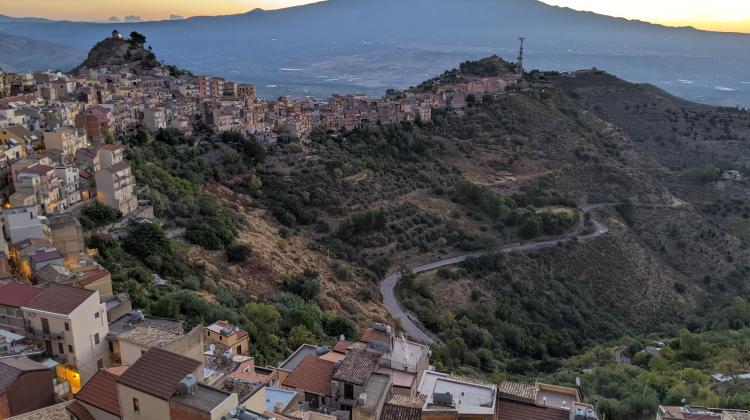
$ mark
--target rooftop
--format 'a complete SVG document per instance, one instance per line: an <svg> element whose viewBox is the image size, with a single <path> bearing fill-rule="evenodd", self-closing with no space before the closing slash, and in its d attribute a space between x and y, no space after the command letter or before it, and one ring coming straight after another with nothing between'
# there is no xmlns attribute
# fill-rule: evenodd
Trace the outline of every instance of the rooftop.
<svg viewBox="0 0 750 420"><path fill-rule="evenodd" d="M374 413L377 408L382 396L390 391L391 380L389 376L384 374L373 373L369 378L362 392L367 396L363 404L357 403L357 408L372 413Z"/></svg>
<svg viewBox="0 0 750 420"><path fill-rule="evenodd" d="M117 319L110 323L108 337L116 338L121 334L134 328L137 326L151 326L181 334L184 332L183 325L183 321L171 319L146 316L141 317L141 314L134 311Z"/></svg>
<svg viewBox="0 0 750 420"><path fill-rule="evenodd" d="M303 344L287 359L280 365L280 369L288 371L292 371L297 368L302 361L309 355L317 355L324 350L322 348L308 344Z"/></svg>
<svg viewBox="0 0 750 420"><path fill-rule="evenodd" d="M456 410L461 415L476 414L481 415L494 413L497 391L495 385L478 384L471 380L457 377L442 373L429 371L424 374L419 389L420 393L427 395L427 404L426 409L437 409L442 410L446 407L435 403L434 398L435 394L446 393L450 393L452 397L452 408Z"/></svg>
<svg viewBox="0 0 750 420"><path fill-rule="evenodd" d="M209 413L229 398L230 398L231 394L212 387L207 386L199 383L190 393L186 394L176 393L170 400L192 408L204 413Z"/></svg>
<svg viewBox="0 0 750 420"><path fill-rule="evenodd" d="M317 395L328 396L332 395L331 381L336 368L334 363L329 361L324 360L314 355L308 355L301 362L282 383L283 386L292 388Z"/></svg>
<svg viewBox="0 0 750 420"><path fill-rule="evenodd" d="M247 332L233 325L226 321L218 321L213 324L205 328L215 333L225 336L231 336L237 334L239 339L246 337L248 334Z"/></svg>
<svg viewBox="0 0 750 420"><path fill-rule="evenodd" d="M74 400L68 406L67 404L66 410L77 420L95 420L95 418L84 405L79 402Z"/></svg>
<svg viewBox="0 0 750 420"><path fill-rule="evenodd" d="M117 416L121 415L117 389L117 379L127 368L124 370L101 369L88 381L75 397L78 400Z"/></svg>
<svg viewBox="0 0 750 420"><path fill-rule="evenodd" d="M78 271L79 275L75 277L75 281L78 285L82 286L86 286L111 274L105 269L101 267L95 266Z"/></svg>
<svg viewBox="0 0 750 420"><path fill-rule="evenodd" d="M295 391L286 390L269 387L265 388L266 400L266 410L272 412L273 412L276 405L280 403L285 409L293 401L297 394Z"/></svg>
<svg viewBox="0 0 750 420"><path fill-rule="evenodd" d="M56 284L52 285L34 298L27 304L23 306L24 308L64 315L68 315L72 312L93 295L99 293L95 291L69 286Z"/></svg>
<svg viewBox="0 0 750 420"><path fill-rule="evenodd" d="M381 420L421 420L422 411L427 399L426 395L418 394L414 397L409 397L401 395L394 395L385 405L381 416Z"/></svg>
<svg viewBox="0 0 750 420"><path fill-rule="evenodd" d="M69 419L70 415L66 409L72 402L70 401L67 401L40 409L14 417L13 420L54 420Z"/></svg>
<svg viewBox="0 0 750 420"><path fill-rule="evenodd" d="M169 330L153 326L143 325L139 325L119 335L119 339L131 342L148 348L157 347L162 347L175 341L182 337L182 335Z"/></svg>
<svg viewBox="0 0 750 420"><path fill-rule="evenodd" d="M30 260L34 263L38 263L65 258L58 250L54 249L55 250L44 251L46 252L33 253L29 255Z"/></svg>
<svg viewBox="0 0 750 420"><path fill-rule="evenodd" d="M364 385L372 373L377 369L378 365L379 356L375 353L364 350L352 349L346 356L338 369L333 376L333 379L339 381L357 385Z"/></svg>
<svg viewBox="0 0 750 420"><path fill-rule="evenodd" d="M44 291L44 289L19 283L15 282L10 282L0 286L0 305L15 307L19 308L26 305L35 297Z"/></svg>
<svg viewBox="0 0 750 420"><path fill-rule="evenodd" d="M125 372L117 379L117 383L140 391L167 401L175 392L178 383L188 375L193 373L201 364L201 362L158 348L152 348L144 354Z"/></svg>

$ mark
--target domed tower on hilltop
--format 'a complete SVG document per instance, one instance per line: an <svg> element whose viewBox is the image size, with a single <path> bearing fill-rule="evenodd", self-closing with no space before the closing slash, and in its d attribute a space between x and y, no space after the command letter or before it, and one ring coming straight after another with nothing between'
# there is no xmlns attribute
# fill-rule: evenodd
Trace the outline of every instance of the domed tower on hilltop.
<svg viewBox="0 0 750 420"><path fill-rule="evenodd" d="M113 30L112 33L111 38L114 39L122 39L122 34L117 30Z"/></svg>

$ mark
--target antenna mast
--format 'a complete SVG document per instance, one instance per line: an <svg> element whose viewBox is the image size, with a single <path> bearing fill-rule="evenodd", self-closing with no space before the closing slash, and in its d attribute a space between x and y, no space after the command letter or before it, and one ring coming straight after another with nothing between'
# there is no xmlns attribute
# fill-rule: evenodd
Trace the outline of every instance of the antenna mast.
<svg viewBox="0 0 750 420"><path fill-rule="evenodd" d="M520 42L520 46L518 60L518 74L523 75L524 71L523 66L523 61L524 45L525 37L519 37Z"/></svg>

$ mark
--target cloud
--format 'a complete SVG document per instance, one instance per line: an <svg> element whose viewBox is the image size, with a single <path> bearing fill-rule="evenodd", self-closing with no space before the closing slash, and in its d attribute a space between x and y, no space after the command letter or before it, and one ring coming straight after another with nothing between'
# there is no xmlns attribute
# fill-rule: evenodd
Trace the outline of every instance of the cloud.
<svg viewBox="0 0 750 420"><path fill-rule="evenodd" d="M107 22L114 23L118 23L122 21L116 16L110 16L112 17L108 18Z"/></svg>
<svg viewBox="0 0 750 420"><path fill-rule="evenodd" d="M125 16L123 20L125 22L141 22L142 20L140 16L131 15L129 16Z"/></svg>
<svg viewBox="0 0 750 420"><path fill-rule="evenodd" d="M170 20L180 20L184 19L184 17L180 15L175 14L171 14L169 17Z"/></svg>

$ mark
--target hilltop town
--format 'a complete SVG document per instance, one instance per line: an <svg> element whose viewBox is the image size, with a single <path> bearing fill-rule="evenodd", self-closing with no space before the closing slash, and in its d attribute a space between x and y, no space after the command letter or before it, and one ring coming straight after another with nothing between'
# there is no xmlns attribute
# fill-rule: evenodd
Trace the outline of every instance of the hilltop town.
<svg viewBox="0 0 750 420"><path fill-rule="evenodd" d="M351 132L431 124L437 115L466 116L475 105L497 101L513 92L529 92L542 98L551 85L542 80L533 90L521 68L495 57L469 63L411 89L389 92L380 99L361 95L335 95L327 99L283 97L272 100L257 97L255 86L208 75L198 75L158 62L140 34L123 35L114 30L74 72L0 73L0 189L3 195L0 276L0 419L158 419L431 420L435 419L556 420L595 420L601 416L583 388L535 381L476 379L493 368L485 366L463 375L446 368L449 350L435 348L425 327L414 321L412 335L394 313L388 322L371 322L361 333L332 309L324 312L312 303L320 293L320 277L299 263L301 274L284 280L284 303L294 336L283 340L292 347L271 362L267 354L280 349L277 325L286 321L274 307L257 301L246 307L243 299L214 284L211 293L174 259L173 238L186 236L207 250L225 250L227 260L243 263L253 252L213 231L224 221L235 222L227 208L202 202L185 211L209 215L213 226L189 226L223 247L186 235L184 225L157 217L149 185L137 182L133 170L151 138L188 140L203 132L248 146L246 159L255 165L264 152L253 149L256 142L266 150L279 144L322 142L315 135L338 141ZM476 201L479 217L510 218L511 206L525 240L540 238L538 242L513 243L513 248L563 252L573 243L603 236L610 229L563 194L551 189L513 196L466 182L456 201ZM750 411L670 404L658 405L657 419L749 420ZM384 215L367 210L339 225L324 253L354 237L365 240ZM235 311L252 318L251 328L228 319L234 310L209 312L224 304L222 298L233 302ZM446 253L449 233L438 233L424 250ZM149 290L161 317L144 310L145 298L127 292ZM435 300L430 291L412 279L410 292L423 301ZM667 343L633 353L659 360ZM325 334L316 335L304 328L311 313L317 316L311 323L325 324ZM439 224L406 205L398 211L414 211L416 223L434 227ZM170 180L197 203L204 199L185 182ZM340 282L355 282L351 268L335 265ZM726 182L741 181L742 174L736 170L722 172ZM362 301L378 301L366 287L357 292ZM170 275L143 274L142 266L170 271ZM622 351L617 352L617 364L636 365ZM330 159L326 172L341 172L342 163ZM188 290L201 298L199 304L178 293ZM488 341L488 330L477 332L475 341ZM502 235L516 241L509 222ZM623 238L624 224L617 222L612 229ZM613 131L596 121L597 134ZM722 384L736 379L737 373L717 379ZM140 262L128 261L124 253L138 255ZM511 145L521 140L510 136L502 140ZM287 238L291 229L284 226L278 229ZM199 159L211 160L210 147ZM350 177L368 177L364 169ZM463 363L471 359L464 345ZM121 274L128 282L112 281ZM546 155L537 148L532 156ZM163 171L151 178L167 177Z"/></svg>

